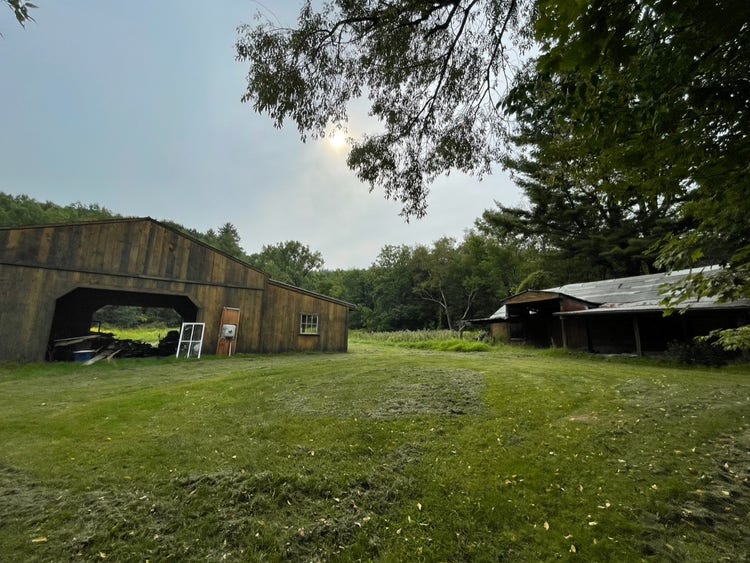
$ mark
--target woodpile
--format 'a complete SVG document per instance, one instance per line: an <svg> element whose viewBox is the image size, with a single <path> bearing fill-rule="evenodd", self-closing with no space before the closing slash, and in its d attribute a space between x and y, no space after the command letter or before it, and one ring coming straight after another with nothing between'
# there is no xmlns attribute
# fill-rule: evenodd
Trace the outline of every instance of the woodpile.
<svg viewBox="0 0 750 563"><path fill-rule="evenodd" d="M86 365L90 365L104 359L109 360L116 357L121 358L134 358L173 355L174 351L169 341L161 342L158 348L143 342L125 339L120 340L110 333L90 333L92 334L77 337L53 340L47 358L52 361L78 361Z"/></svg>

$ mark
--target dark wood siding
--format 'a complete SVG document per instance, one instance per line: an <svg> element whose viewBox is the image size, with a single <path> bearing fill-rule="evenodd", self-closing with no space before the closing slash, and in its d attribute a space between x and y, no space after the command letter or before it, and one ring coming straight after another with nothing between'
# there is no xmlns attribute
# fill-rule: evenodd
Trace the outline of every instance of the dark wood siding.
<svg viewBox="0 0 750 563"><path fill-rule="evenodd" d="M0 230L0 281L4 290L0 294L0 360L34 361L43 360L54 322L57 300L79 289L83 293L68 303L79 304L84 317L110 292L115 303L143 296L144 303L174 303L174 297L188 299L197 311L195 321L207 323L203 350L212 354L217 347L221 312L225 306L240 309L240 325L236 353L306 350L343 351L347 349L348 305L269 281L266 274L209 247L165 225L149 219L141 219ZM299 335L299 315L302 311L320 314L320 335ZM68 323L58 323L54 326L81 327L91 316ZM99 293L88 305L85 301L86 290ZM57 337L81 336L65 334Z"/></svg>
<svg viewBox="0 0 750 563"><path fill-rule="evenodd" d="M265 277L264 273L189 238L154 221L130 221L80 224L41 228L33 227L6 230L3 234L2 261L6 263L76 271L154 277L162 279L232 285L262 289Z"/></svg>
<svg viewBox="0 0 750 563"><path fill-rule="evenodd" d="M561 325L564 329L565 333L565 338L564 347L576 350L588 350L589 344L585 318L579 317L565 317L560 319Z"/></svg>
<svg viewBox="0 0 750 563"><path fill-rule="evenodd" d="M348 306L282 285L271 282L268 287L266 307L275 314L266 316L263 331L263 351L273 353L299 350L304 351L340 352L348 350ZM319 320L318 335L300 334L300 314L317 314Z"/></svg>
<svg viewBox="0 0 750 563"><path fill-rule="evenodd" d="M489 324L491 337L493 342L501 342L506 343L510 342L510 323L504 320Z"/></svg>

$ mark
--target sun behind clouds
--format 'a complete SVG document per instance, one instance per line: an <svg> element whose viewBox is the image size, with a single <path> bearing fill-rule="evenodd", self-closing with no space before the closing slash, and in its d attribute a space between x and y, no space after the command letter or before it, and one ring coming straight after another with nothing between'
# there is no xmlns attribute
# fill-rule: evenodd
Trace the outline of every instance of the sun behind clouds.
<svg viewBox="0 0 750 563"><path fill-rule="evenodd" d="M327 140L330 146L336 151L340 151L348 145L348 141L345 132L340 130L338 130L328 135Z"/></svg>

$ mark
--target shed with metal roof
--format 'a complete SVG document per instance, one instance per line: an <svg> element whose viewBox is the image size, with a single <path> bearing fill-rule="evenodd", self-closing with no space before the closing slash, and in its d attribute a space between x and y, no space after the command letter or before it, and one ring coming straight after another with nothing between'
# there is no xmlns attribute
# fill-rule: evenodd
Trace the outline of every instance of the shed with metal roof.
<svg viewBox="0 0 750 563"><path fill-rule="evenodd" d="M476 319L473 323L488 326L494 338L514 342L520 342L542 347L553 346L604 353L630 353L639 354L664 351L671 341L687 341L716 329L737 327L750 323L750 301L719 302L715 299L686 300L679 304L673 314L668 314L664 299L671 285L690 275L691 269L671 272L572 284L540 290L529 290L510 296L502 301L499 309L488 318ZM700 269L707 276L719 270L717 266Z"/></svg>

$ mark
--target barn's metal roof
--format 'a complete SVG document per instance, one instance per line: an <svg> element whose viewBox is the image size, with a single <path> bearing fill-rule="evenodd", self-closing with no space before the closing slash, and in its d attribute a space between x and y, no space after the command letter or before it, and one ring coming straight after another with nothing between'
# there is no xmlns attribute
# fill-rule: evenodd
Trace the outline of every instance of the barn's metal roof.
<svg viewBox="0 0 750 563"><path fill-rule="evenodd" d="M642 302L648 302L659 303L664 297L663 290L665 285L675 283L689 274L699 272L708 273L720 270L718 266L712 266L698 269L674 271L669 273L660 273L590 282L567 284L559 287L543 290L553 293L559 293L601 305L606 304L620 304Z"/></svg>
<svg viewBox="0 0 750 563"><path fill-rule="evenodd" d="M637 312L662 311L666 308L662 303L667 285L672 284L692 273L710 274L719 270L720 266L711 266L698 269L685 270L589 282L568 284L562 286L540 290L532 290L511 296L504 300L501 307L486 320L507 320L507 305L516 301L520 303L533 301L525 297L527 293L548 294L551 298L568 297L588 303L593 307L585 310L560 313L566 315L599 314L622 312ZM715 298L705 297L698 300L687 300L679 306L684 307L699 308L730 307L750 307L750 301L735 302L718 304Z"/></svg>

